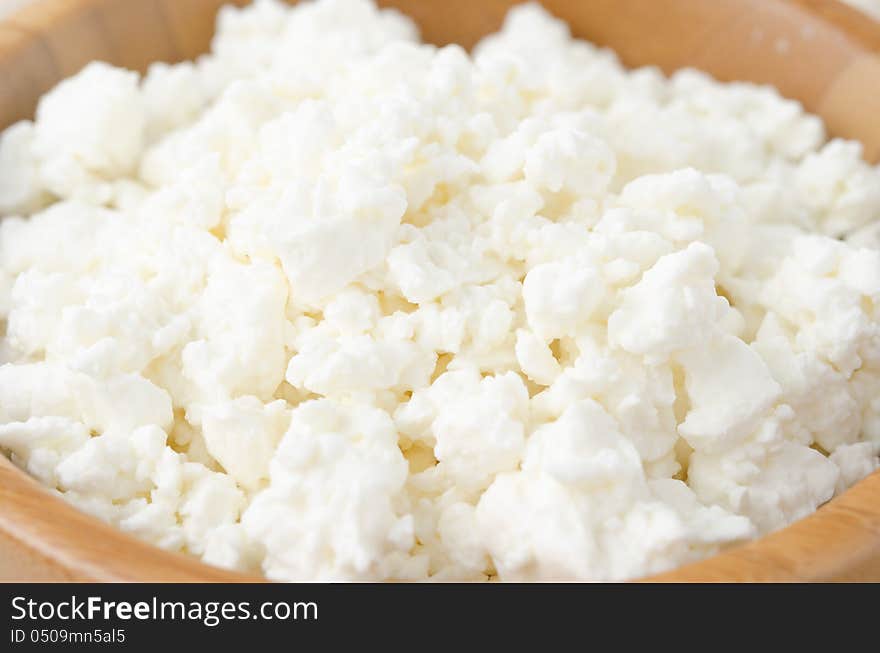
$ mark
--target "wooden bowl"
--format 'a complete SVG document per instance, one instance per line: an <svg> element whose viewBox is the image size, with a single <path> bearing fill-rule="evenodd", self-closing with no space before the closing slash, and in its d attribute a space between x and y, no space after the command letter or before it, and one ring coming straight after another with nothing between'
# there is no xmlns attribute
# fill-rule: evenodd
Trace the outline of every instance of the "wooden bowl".
<svg viewBox="0 0 880 653"><path fill-rule="evenodd" d="M627 65L658 65L668 72L682 66L696 66L723 80L746 80L772 84L823 118L832 134L862 140L869 161L880 157L880 25L837 2L821 0L543 0L549 10L569 22L575 35L615 48ZM41 0L0 23L0 128L32 115L39 96L95 58L142 71L153 60L171 61L194 57L207 49L219 0ZM19 580L182 581L241 581L258 579L209 567L194 559L156 549L82 513L51 494L0 456L0 578ZM880 580L880 476L878 472L802 521L762 539L648 580L677 581L779 581ZM440 44L454 42L467 46L498 27L512 0L447 0L443 3L414 0L384 1L415 17L426 40Z"/></svg>

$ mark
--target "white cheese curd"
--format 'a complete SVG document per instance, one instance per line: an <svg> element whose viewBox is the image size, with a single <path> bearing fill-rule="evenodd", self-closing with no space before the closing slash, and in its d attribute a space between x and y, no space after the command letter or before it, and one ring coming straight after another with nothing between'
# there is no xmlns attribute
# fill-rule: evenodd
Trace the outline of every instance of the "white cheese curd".
<svg viewBox="0 0 880 653"><path fill-rule="evenodd" d="M210 53L191 63L153 65L145 76L93 63L43 97L33 120L10 126L0 138L0 446L17 465L75 505L147 541L219 565L282 580L619 580L666 570L802 518L877 468L880 449L880 170L863 162L858 144L826 139L821 122L767 87L718 83L691 69L665 79L656 69L625 70L612 53L572 38L566 26L532 3L512 9L501 31L484 39L473 51L421 44L409 19L364 0L320 0L289 7L275 0L259 0L245 9L223 8Z"/></svg>

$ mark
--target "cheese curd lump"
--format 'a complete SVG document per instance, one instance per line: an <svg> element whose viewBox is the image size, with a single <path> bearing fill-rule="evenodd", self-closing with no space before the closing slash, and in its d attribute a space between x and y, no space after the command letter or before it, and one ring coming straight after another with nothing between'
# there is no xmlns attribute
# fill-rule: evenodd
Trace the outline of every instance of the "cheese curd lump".
<svg viewBox="0 0 880 653"><path fill-rule="evenodd" d="M320 0L295 6L261 0L244 9L223 8L210 53L193 62L152 65L145 76L94 62L41 98L35 119L10 126L0 143L0 447L14 463L74 505L148 542L224 567L284 580L618 580L661 572L801 519L877 467L880 448L880 170L863 162L858 143L827 139L821 121L768 87L719 83L692 69L665 78L657 69L625 70L612 53L571 37L568 27L533 3L512 9L501 31L484 39L473 51L422 44L411 20L362 0Z"/></svg>

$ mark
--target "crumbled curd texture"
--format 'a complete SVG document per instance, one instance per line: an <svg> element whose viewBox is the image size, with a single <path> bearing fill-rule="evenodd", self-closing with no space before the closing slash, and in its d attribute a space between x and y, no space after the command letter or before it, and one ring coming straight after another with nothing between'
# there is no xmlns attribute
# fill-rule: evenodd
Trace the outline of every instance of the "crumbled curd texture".
<svg viewBox="0 0 880 653"><path fill-rule="evenodd" d="M291 7L262 0L246 9L223 8L210 54L190 63L153 65L145 77L96 62L56 87L40 101L35 120L10 126L0 143L0 445L13 461L73 504L151 543L278 580L609 580L660 572L796 521L879 466L880 427L880 171L862 162L859 144L826 139L820 121L766 87L719 83L691 69L665 79L656 69L625 70L612 53L571 38L567 27L534 4L519 7L469 55L459 47L424 46L410 20L361 0L322 0Z"/></svg>

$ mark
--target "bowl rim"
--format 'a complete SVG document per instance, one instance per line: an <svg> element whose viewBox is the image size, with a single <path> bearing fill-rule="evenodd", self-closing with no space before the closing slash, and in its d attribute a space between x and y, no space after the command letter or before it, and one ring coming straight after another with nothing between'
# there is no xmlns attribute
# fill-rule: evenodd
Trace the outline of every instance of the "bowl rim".
<svg viewBox="0 0 880 653"><path fill-rule="evenodd" d="M161 549L80 510L18 468L5 456L0 455L0 548L11 545L23 557L23 565L47 565L51 580L123 582L266 582L264 577L213 567L193 556ZM880 580L880 500L880 474L878 470L806 517L762 538L737 545L713 556L658 574L632 580L640 582L732 582L851 581Z"/></svg>
<svg viewBox="0 0 880 653"><path fill-rule="evenodd" d="M14 465L0 451L0 548L9 550L24 579L44 580L137 582L265 582L265 578L213 567L193 556L163 550L79 510ZM732 547L713 556L658 574L635 580L642 582L684 582L880 580L880 469L801 520L761 538ZM35 16L46 30L77 12L103 0L37 0L0 21L0 59L3 55L3 37L12 35L18 41L14 47L40 40L41 31L19 29L17 23L32 25ZM798 0L794 3L804 7L817 6L833 21L840 15L851 18L852 9L835 0ZM865 34L880 44L880 22L871 27L863 28L857 39L865 44Z"/></svg>

